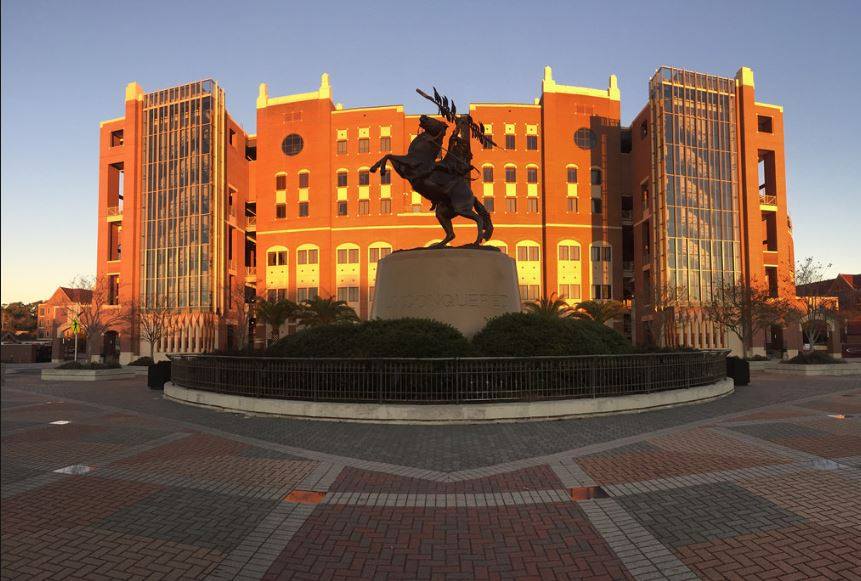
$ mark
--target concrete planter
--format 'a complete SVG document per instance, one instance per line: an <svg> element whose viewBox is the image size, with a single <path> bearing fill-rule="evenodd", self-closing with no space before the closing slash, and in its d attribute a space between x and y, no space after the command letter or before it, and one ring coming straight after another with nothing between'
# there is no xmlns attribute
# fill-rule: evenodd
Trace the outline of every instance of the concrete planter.
<svg viewBox="0 0 861 581"><path fill-rule="evenodd" d="M709 385L644 394L635 394L626 396L527 402L424 405L320 402L272 399L223 394L185 388L169 383L165 383L165 396L176 401L225 410L282 416L357 422L421 424L474 423L544 419L558 419L581 416L640 411L704 401L724 396L734 391L733 380L726 378Z"/></svg>
<svg viewBox="0 0 861 581"><path fill-rule="evenodd" d="M836 364L777 364L770 368L769 371L778 373L787 374L811 376L842 376L861 375L861 363L853 362L854 363Z"/></svg>
<svg viewBox="0 0 861 581"><path fill-rule="evenodd" d="M779 360L770 360L766 361L748 361L750 371L759 371L770 370L774 367L780 363Z"/></svg>
<svg viewBox="0 0 861 581"><path fill-rule="evenodd" d="M148 373L149 366L134 366L126 366L122 368L135 374L133 375L147 377Z"/></svg>
<svg viewBox="0 0 861 581"><path fill-rule="evenodd" d="M93 369L60 369L52 368L41 370L41 379L44 381L94 381L120 379L128 379L136 376L136 374L127 368Z"/></svg>

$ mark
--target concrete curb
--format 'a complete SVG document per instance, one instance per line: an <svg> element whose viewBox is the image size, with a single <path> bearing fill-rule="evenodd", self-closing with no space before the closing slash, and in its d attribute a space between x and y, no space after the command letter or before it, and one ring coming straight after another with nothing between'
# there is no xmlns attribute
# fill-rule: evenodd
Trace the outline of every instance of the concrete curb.
<svg viewBox="0 0 861 581"><path fill-rule="evenodd" d="M472 423L555 419L641 411L714 399L734 392L733 379L726 378L710 385L645 394L601 398L522 402L459 404L442 405L337 403L271 399L222 394L179 387L170 382L165 384L164 396L179 402L232 411L310 419L381 423L429 424Z"/></svg>
<svg viewBox="0 0 861 581"><path fill-rule="evenodd" d="M813 376L840 376L861 375L861 363L853 363L835 364L788 364L782 363L774 365L768 369L769 372L798 375Z"/></svg>
<svg viewBox="0 0 861 581"><path fill-rule="evenodd" d="M41 379L44 381L93 381L119 379L128 379L136 376L135 373L124 368L96 369L58 369L52 368L41 370Z"/></svg>

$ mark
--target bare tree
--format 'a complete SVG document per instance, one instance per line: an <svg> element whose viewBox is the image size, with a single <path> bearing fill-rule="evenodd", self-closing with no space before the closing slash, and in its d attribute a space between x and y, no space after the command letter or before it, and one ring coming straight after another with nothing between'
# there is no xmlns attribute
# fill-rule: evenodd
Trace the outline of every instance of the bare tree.
<svg viewBox="0 0 861 581"><path fill-rule="evenodd" d="M100 352L100 342L106 331L119 329L127 319L126 309L116 304L108 277L101 277L78 277L73 282L76 288L91 290L92 296L90 303L82 303L74 314L77 319L81 329L87 336L87 354L92 357Z"/></svg>
<svg viewBox="0 0 861 581"><path fill-rule="evenodd" d="M828 331L829 326L833 324L836 328L839 319L838 302L835 297L829 296L830 286L826 277L826 272L831 268L831 264L825 264L811 257L807 257L796 264L795 283L797 289L798 299L802 310L800 319L802 327L812 348Z"/></svg>
<svg viewBox="0 0 861 581"><path fill-rule="evenodd" d="M727 280L712 293L710 299L703 303L703 307L709 319L736 335L743 345L743 355L748 358L753 346L753 341L757 334L773 325L784 326L792 321L797 320L795 307L792 301L786 298L772 297L767 288L754 282L751 286L741 281Z"/></svg>
<svg viewBox="0 0 861 581"><path fill-rule="evenodd" d="M248 342L249 330L250 310L254 305L247 302L246 287L243 281L237 280L229 291L229 306L232 311L236 325L237 330L236 337L236 347L239 351L246 349Z"/></svg>
<svg viewBox="0 0 861 581"><path fill-rule="evenodd" d="M658 346L677 347L677 336L675 332L675 324L680 314L680 309L688 305L688 292L685 287L663 284L658 287L648 299L654 302L655 316L653 320L654 333Z"/></svg>
<svg viewBox="0 0 861 581"><path fill-rule="evenodd" d="M161 341L175 316L174 310L166 306L167 300L159 300L153 302L159 306L145 307L138 301L133 302L125 312L125 317L130 327L137 328L141 338L149 344L149 359L154 359L155 345Z"/></svg>

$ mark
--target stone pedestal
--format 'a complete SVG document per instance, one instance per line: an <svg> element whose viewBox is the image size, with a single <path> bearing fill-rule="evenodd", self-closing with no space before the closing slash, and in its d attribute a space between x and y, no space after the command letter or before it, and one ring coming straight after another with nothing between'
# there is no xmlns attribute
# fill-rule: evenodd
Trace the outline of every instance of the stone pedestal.
<svg viewBox="0 0 861 581"><path fill-rule="evenodd" d="M407 317L434 319L453 326L469 337L481 330L488 319L506 313L520 311L521 306L515 261L507 255L494 249L444 248L440 249L417 249L396 252L379 261L375 285L375 299L371 318L393 319Z"/></svg>

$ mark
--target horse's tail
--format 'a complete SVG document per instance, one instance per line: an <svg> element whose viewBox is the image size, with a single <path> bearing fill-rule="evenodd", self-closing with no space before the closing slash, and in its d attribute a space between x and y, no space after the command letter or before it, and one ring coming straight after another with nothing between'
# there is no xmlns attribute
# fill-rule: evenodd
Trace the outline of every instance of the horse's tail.
<svg viewBox="0 0 861 581"><path fill-rule="evenodd" d="M475 210L483 219L483 228L482 239L486 241L490 240L494 229L491 217L485 206L476 198L474 198L473 206Z"/></svg>

